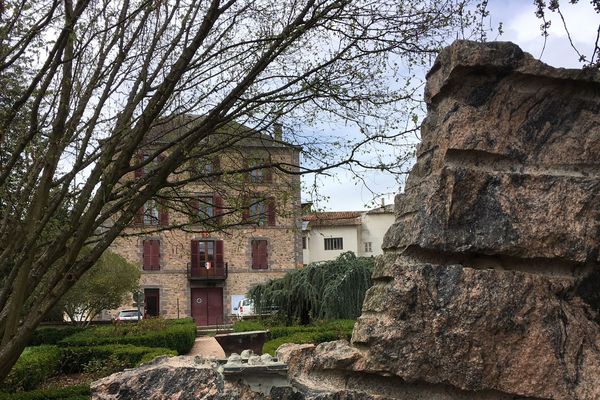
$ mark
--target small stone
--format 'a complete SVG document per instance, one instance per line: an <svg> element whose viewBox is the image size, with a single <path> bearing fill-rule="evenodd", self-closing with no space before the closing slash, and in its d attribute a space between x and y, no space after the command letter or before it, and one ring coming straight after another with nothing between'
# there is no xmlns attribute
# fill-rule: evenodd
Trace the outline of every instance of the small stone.
<svg viewBox="0 0 600 400"><path fill-rule="evenodd" d="M264 363L262 361L260 356L257 355L253 355L249 357L248 361L248 365L258 366L259 365L264 365Z"/></svg>
<svg viewBox="0 0 600 400"><path fill-rule="evenodd" d="M253 351L249 349L248 349L241 351L241 357L243 360L247 360L252 356L254 355Z"/></svg>

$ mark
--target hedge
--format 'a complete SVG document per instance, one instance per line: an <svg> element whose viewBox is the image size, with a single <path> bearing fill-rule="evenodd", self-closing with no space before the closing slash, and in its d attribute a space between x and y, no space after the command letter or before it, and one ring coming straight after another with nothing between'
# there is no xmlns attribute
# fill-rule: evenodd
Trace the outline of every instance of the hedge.
<svg viewBox="0 0 600 400"><path fill-rule="evenodd" d="M62 388L40 389L27 392L9 393L0 393L0 400L89 400L91 392L90 387L86 385L78 385L76 386Z"/></svg>
<svg viewBox="0 0 600 400"><path fill-rule="evenodd" d="M189 352L193 346L196 338L196 324L190 319L169 321L159 320L151 320L143 321L137 324L129 324L117 326L97 327L77 333L60 341L59 345L64 347L81 346L96 346L114 344L128 344L137 346L166 348L174 350L179 354L185 354Z"/></svg>
<svg viewBox="0 0 600 400"><path fill-rule="evenodd" d="M86 328L82 327L70 326L49 326L45 327L41 327L35 330L33 335L28 344L28 346L49 345L54 345L63 339L74 334L84 331Z"/></svg>
<svg viewBox="0 0 600 400"><path fill-rule="evenodd" d="M167 348L147 347L142 347L130 345L104 345L102 346L82 346L64 347L60 349L60 358L61 370L66 373L89 372L98 372L105 369L107 374L126 368L135 367L142 363L150 361L156 357L163 355L169 356L173 356L177 355L175 351ZM92 369L95 371L88 371Z"/></svg>
<svg viewBox="0 0 600 400"><path fill-rule="evenodd" d="M25 349L0 387L4 391L12 392L18 390L30 390L52 376L57 375L60 371L60 351L57 346L47 345L29 347Z"/></svg>

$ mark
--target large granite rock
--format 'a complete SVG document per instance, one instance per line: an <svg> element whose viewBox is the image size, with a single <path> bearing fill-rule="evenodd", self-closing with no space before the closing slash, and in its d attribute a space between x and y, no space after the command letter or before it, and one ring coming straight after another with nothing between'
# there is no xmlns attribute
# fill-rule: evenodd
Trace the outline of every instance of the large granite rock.
<svg viewBox="0 0 600 400"><path fill-rule="evenodd" d="M384 374L409 382L445 385L477 395L487 391L497 398L507 395L549 399L600 399L600 332L597 320L600 292L600 76L599 72L556 69L543 64L510 43L478 44L461 40L442 51L428 76L426 91L428 114L423 127L417 162L409 176L404 194L396 198L396 222L386 234L383 258L377 263L373 287L369 291L353 335L353 344L362 351L361 372Z"/></svg>

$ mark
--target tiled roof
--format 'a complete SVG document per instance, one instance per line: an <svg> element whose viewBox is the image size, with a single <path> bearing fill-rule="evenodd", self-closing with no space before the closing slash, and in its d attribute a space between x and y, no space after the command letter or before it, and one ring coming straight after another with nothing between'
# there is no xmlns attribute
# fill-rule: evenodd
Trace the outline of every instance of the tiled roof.
<svg viewBox="0 0 600 400"><path fill-rule="evenodd" d="M303 221L309 222L310 225L319 225L321 226L326 225L328 226L361 225L361 218L362 212L356 211L343 211L339 212L322 212L307 214L302 217Z"/></svg>

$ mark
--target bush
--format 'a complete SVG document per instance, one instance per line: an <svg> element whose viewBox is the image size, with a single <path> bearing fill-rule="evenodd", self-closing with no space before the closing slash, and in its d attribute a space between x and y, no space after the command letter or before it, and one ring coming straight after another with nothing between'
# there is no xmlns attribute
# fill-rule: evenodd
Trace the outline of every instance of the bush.
<svg viewBox="0 0 600 400"><path fill-rule="evenodd" d="M60 349L60 360L61 370L66 373L84 372L99 375L107 375L128 368L135 367L142 363L147 362L158 356L164 355L171 356L177 355L175 351L167 348L146 347L142 347L130 345L104 345L102 346L84 346L64 347Z"/></svg>
<svg viewBox="0 0 600 400"><path fill-rule="evenodd" d="M2 390L10 392L18 390L29 390L35 387L48 378L58 374L60 370L60 351L57 346L45 345L30 347L26 348L4 381L1 386Z"/></svg>
<svg viewBox="0 0 600 400"><path fill-rule="evenodd" d="M305 326L277 326L267 327L270 331L270 340L265 343L263 347L263 353L268 353L275 356L275 350L281 345L285 343L292 343L301 344L312 343L316 344L324 342L342 339L350 340L355 320L334 320L332 321L319 321L314 324ZM250 324L240 324L242 321L237 323L234 327L241 331L246 328L251 328Z"/></svg>
<svg viewBox="0 0 600 400"><path fill-rule="evenodd" d="M146 320L136 324L121 324L113 326L99 327L89 329L66 338L58 342L62 346L97 346L113 344L129 344L137 346L166 348L174 350L179 354L185 354L189 352L193 346L196 338L196 324L190 319L167 321L160 319Z"/></svg>
<svg viewBox="0 0 600 400"><path fill-rule="evenodd" d="M26 392L21 392L9 394L10 393L0 393L0 400L85 400L89 400L91 392L89 386L85 385L79 385L63 388L42 389Z"/></svg>
<svg viewBox="0 0 600 400"><path fill-rule="evenodd" d="M235 323L233 327L235 333L236 332L244 332L251 331L264 330L268 329L263 322L254 320L241 320L236 322Z"/></svg>
<svg viewBox="0 0 600 400"><path fill-rule="evenodd" d="M28 345L30 346L47 345L54 345L63 339L76 333L81 332L86 328L71 326L48 326L46 327L41 327L35 330L33 335Z"/></svg>

